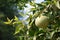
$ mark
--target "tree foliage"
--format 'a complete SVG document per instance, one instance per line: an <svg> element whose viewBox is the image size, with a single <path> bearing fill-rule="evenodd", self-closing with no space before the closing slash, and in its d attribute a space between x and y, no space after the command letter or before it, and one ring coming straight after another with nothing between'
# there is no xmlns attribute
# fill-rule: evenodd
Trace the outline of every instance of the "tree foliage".
<svg viewBox="0 0 60 40"><path fill-rule="evenodd" d="M59 37L60 37L60 11L59 10L60 10L60 1L59 0L45 0L44 2L41 2L41 3L35 3L34 1L31 0L18 0L16 1L16 0L10 0L8 1L8 0L5 1L1 1L1 6L0 6L1 12L3 12L6 17L4 17L5 19L3 19L3 17L1 18L0 19L3 19L4 20L6 19L6 21L3 21L1 20L0 24L1 26L0 26L1 34L0 34L2 38L5 38L1 40L58 40L59 39L60 40ZM31 6L33 6L33 8L31 8L30 12L33 12L32 15L28 13L28 14L25 13L25 14L22 15L29 15L29 17L26 20L19 20L19 18L15 15L15 12L17 11L17 9L19 9L22 10L25 7L27 6L24 4L29 3ZM45 26L42 27L42 28L41 27L37 27L35 21L37 22L36 19L38 16L40 19L37 20L42 20L43 19L43 22L42 23L43 25L46 25L44 23L45 22L45 19L44 18L41 18L41 15L46 16L46 17L49 17L49 22L47 21L48 22L48 25L46 26L46 28L43 28L43 27L45 27ZM14 7L18 7L18 8L16 8L16 11L14 11L15 9L13 9ZM26 24L28 22L28 24ZM17 14L18 12L16 13ZM12 10L14 10L12 11ZM40 24L41 25L41 23ZM12 16L13 16L13 17ZM11 18L12 17L12 18ZM26 22L26 23L25 23ZM2 35L1 34L2 34ZM7 36L6 36L7 35Z"/></svg>

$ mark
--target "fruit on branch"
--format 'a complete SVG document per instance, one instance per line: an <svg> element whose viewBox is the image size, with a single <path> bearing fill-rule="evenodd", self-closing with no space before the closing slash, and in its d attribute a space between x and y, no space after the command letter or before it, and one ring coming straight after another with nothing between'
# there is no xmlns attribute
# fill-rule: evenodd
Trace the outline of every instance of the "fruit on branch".
<svg viewBox="0 0 60 40"><path fill-rule="evenodd" d="M41 15L41 16L36 18L35 23L36 26L42 28L46 28L49 22L49 18L50 17L46 16Z"/></svg>
<svg viewBox="0 0 60 40"><path fill-rule="evenodd" d="M60 8L60 2L59 4L60 1L58 1L56 2L56 6L59 10Z"/></svg>

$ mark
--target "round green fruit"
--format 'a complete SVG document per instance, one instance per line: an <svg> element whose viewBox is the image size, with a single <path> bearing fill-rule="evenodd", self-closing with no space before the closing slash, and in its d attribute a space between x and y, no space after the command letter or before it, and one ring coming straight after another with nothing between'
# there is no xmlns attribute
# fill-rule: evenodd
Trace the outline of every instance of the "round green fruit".
<svg viewBox="0 0 60 40"><path fill-rule="evenodd" d="M36 26L42 28L48 27L47 26L49 22L49 17L41 15L41 16L36 18L35 23Z"/></svg>

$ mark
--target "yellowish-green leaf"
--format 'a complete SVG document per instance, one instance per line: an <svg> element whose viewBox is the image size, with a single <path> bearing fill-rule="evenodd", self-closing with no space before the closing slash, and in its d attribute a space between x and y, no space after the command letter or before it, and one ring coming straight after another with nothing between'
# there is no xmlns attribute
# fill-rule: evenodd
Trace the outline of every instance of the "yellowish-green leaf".
<svg viewBox="0 0 60 40"><path fill-rule="evenodd" d="M16 27L14 35L20 32L21 29L25 27L23 26L25 25L21 24L17 26Z"/></svg>
<svg viewBox="0 0 60 40"><path fill-rule="evenodd" d="M36 8L31 8L31 11L36 10Z"/></svg>
<svg viewBox="0 0 60 40"><path fill-rule="evenodd" d="M20 26L16 26L16 27L14 35L20 32Z"/></svg>
<svg viewBox="0 0 60 40"><path fill-rule="evenodd" d="M13 20L17 21L18 19L15 15L15 19Z"/></svg>
<svg viewBox="0 0 60 40"><path fill-rule="evenodd" d="M7 21L10 22L11 21L7 16Z"/></svg>
<svg viewBox="0 0 60 40"><path fill-rule="evenodd" d="M11 24L13 20L14 19L9 20L11 19L7 18L7 22L3 22L6 24Z"/></svg>

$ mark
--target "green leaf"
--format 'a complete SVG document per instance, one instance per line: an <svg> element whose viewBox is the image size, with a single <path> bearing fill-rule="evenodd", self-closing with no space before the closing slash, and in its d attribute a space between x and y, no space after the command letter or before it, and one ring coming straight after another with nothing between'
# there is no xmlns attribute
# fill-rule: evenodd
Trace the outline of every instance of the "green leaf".
<svg viewBox="0 0 60 40"><path fill-rule="evenodd" d="M10 22L11 21L7 16L7 21Z"/></svg>
<svg viewBox="0 0 60 40"><path fill-rule="evenodd" d="M15 31L14 35L20 32L20 29L21 31L24 27L23 23L18 22L17 24L18 24L15 29ZM16 24L15 23L15 25L16 25Z"/></svg>
<svg viewBox="0 0 60 40"><path fill-rule="evenodd" d="M14 35L20 32L20 26L16 26L16 27Z"/></svg>
<svg viewBox="0 0 60 40"><path fill-rule="evenodd" d="M18 13L23 17L27 16L26 15L26 12L25 14L21 13Z"/></svg>
<svg viewBox="0 0 60 40"><path fill-rule="evenodd" d="M18 21L18 19L15 15L15 19L13 20Z"/></svg>
<svg viewBox="0 0 60 40"><path fill-rule="evenodd" d="M14 19L9 20L11 19L7 18L7 22L3 22L6 24L11 24L13 20Z"/></svg>
<svg viewBox="0 0 60 40"><path fill-rule="evenodd" d="M31 8L31 12L32 11L36 10L36 8Z"/></svg>

